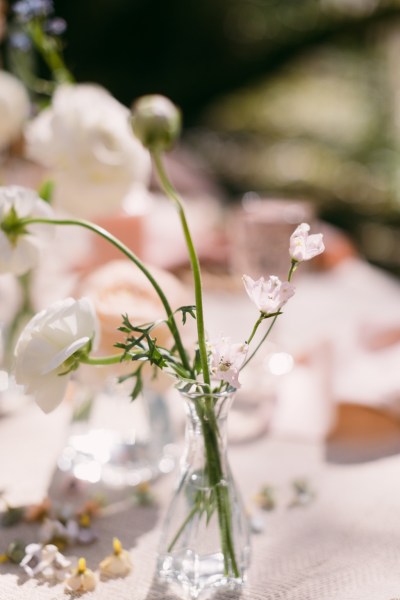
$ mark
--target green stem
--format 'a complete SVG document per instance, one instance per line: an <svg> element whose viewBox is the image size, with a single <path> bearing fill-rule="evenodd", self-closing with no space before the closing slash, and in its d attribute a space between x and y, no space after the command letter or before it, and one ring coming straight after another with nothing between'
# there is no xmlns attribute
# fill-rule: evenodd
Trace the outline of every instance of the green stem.
<svg viewBox="0 0 400 600"><path fill-rule="evenodd" d="M265 317L266 316L262 313L261 313L254 326L250 336L246 342L246 343L248 346L251 342L259 326L264 319Z"/></svg>
<svg viewBox="0 0 400 600"><path fill-rule="evenodd" d="M167 324L174 338L176 347L184 367L192 377L193 375L192 370L178 330L172 309L162 289L149 271L138 257L126 246L106 230L101 227L90 222L78 219L53 219L32 217L32 218L21 219L18 224L23 227L32 224L47 224L56 225L79 226L87 229L101 236L117 248L140 269L152 285L159 297L163 305L168 317Z"/></svg>
<svg viewBox="0 0 400 600"><path fill-rule="evenodd" d="M196 502L195 504L180 527L179 528L176 534L171 542L168 547L168 552L171 552L183 531L187 525L199 510L198 502L197 504Z"/></svg>
<svg viewBox="0 0 400 600"><path fill-rule="evenodd" d="M80 358L80 362L86 364L96 366L103 366L121 363L124 360L131 360L131 357L123 354L118 355L114 355L102 357L90 357Z"/></svg>
<svg viewBox="0 0 400 600"><path fill-rule="evenodd" d="M200 267L198 258L189 229L182 201L169 180L163 165L162 159L159 153L153 152L152 154L155 166L157 172L162 186L166 194L174 203L178 211L187 247L192 268L195 292L196 314L196 318L200 358L204 382L210 386L210 376L206 343L202 294L202 288Z"/></svg>
<svg viewBox="0 0 400 600"><path fill-rule="evenodd" d="M28 34L29 34L35 47L42 57L51 71L55 81L59 84L64 83L74 83L74 78L73 76L66 66L59 49L57 41L43 31L43 25L41 21L42 20L34 19L26 25Z"/></svg>

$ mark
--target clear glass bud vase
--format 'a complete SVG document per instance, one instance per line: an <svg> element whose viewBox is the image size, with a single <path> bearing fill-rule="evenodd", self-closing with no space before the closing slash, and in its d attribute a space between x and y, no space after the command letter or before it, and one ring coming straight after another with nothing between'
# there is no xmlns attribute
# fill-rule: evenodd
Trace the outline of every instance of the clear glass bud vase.
<svg viewBox="0 0 400 600"><path fill-rule="evenodd" d="M232 589L240 588L244 582L250 556L249 528L241 497L234 483L227 458L227 418L233 399L234 391L219 394L191 393L181 393L184 399L187 418L185 438L185 448L181 463L181 471L176 490L166 515L161 536L158 561L158 572L161 579L179 584L194 599L216 588L225 587Z"/></svg>

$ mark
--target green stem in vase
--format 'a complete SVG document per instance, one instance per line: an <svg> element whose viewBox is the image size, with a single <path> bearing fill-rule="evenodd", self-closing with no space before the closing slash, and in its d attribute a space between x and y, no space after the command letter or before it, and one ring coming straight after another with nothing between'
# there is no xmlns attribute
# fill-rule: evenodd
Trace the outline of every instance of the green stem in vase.
<svg viewBox="0 0 400 600"><path fill-rule="evenodd" d="M188 225L182 201L180 197L172 185L164 168L161 156L159 152L153 151L152 155L157 172L162 186L166 194L174 203L178 211L188 251L193 274L195 294L196 312L196 318L200 359L204 382L205 384L210 385L210 376L206 343L202 294L202 289L200 265Z"/></svg>
<svg viewBox="0 0 400 600"><path fill-rule="evenodd" d="M78 219L59 219L37 218L31 218L21 219L18 223L19 227L24 228L31 224L47 224L56 225L79 226L87 229L101 236L117 248L139 268L147 278L157 293L165 309L168 318L166 322L174 338L177 350L181 359L183 366L191 377L193 375L192 370L178 330L172 309L162 289L149 271L139 258L126 246L106 230L101 227L90 222Z"/></svg>

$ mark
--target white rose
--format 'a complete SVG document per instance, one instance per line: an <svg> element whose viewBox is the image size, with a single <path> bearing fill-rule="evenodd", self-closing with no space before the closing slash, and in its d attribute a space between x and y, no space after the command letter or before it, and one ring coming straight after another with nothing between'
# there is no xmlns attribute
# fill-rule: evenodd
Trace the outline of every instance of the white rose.
<svg viewBox="0 0 400 600"><path fill-rule="evenodd" d="M151 165L149 154L135 138L132 133L129 122L129 110L99 86L89 84L61 85L54 94L51 107L45 110L28 125L25 133L28 157L50 169L49 175L55 181L54 204L74 215L88 218L99 215L110 214L121 207L121 203L133 184L147 186L149 182Z"/></svg>
<svg viewBox="0 0 400 600"><path fill-rule="evenodd" d="M18 186L0 187L0 273L12 273L16 275L22 275L37 265L42 247L52 234L52 227L44 224L32 224L27 226L25 231L19 235L15 233L6 231L10 219L36 218L53 218L53 212L50 206L38 196L34 190Z"/></svg>
<svg viewBox="0 0 400 600"><path fill-rule="evenodd" d="M23 84L15 77L7 72L0 70L0 151L8 147L22 133L23 127L29 116L30 108L30 104L29 97Z"/></svg>
<svg viewBox="0 0 400 600"><path fill-rule="evenodd" d="M32 394L36 402L46 414L58 406L64 397L70 376L71 358L77 352L89 346L95 347L97 343L98 331L97 319L91 301L87 298L76 299L68 298L53 305L37 314L26 326L20 336L15 349L15 376L16 382L24 387L26 393Z"/></svg>

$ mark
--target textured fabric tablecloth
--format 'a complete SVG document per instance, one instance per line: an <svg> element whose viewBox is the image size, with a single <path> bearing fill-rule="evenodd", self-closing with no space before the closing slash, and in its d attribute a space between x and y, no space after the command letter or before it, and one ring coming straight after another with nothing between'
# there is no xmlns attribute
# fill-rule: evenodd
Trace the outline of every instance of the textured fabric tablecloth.
<svg viewBox="0 0 400 600"><path fill-rule="evenodd" d="M400 457L393 452L391 456L356 464L332 462L325 444L281 439L269 435L254 441L230 446L230 454L232 467L248 506L254 508L253 498L262 484L269 483L275 486L277 495L277 509L264 514L265 530L252 536L253 557L247 585L240 597L244 600L387 600L400 598ZM109 553L113 536L118 536L131 553L135 568L127 578L99 582L95 591L83 596L89 600L175 600L178 596L155 581L154 574L159 527L164 508L172 491L175 473L159 479L154 486L159 504L147 508L130 506L109 516L100 518L95 522L100 534L99 541L83 550L89 566L95 569L100 560ZM42 500L54 479L55 459L64 442L67 429L68 411L63 405L53 415L45 416L31 403L16 412L0 418L0 489L6 490L9 502L26 504ZM0 600L55 600L68 597L61 585L50 586L26 577L19 567L8 564L0 565ZM316 491L316 498L308 506L289 508L292 480L305 476ZM0 552L16 537L30 543L34 525L20 525L10 528L0 528ZM229 593L218 593L218 600L238 597ZM390 435L399 440L399 430L394 427ZM71 553L78 554L83 551L73 548Z"/></svg>

